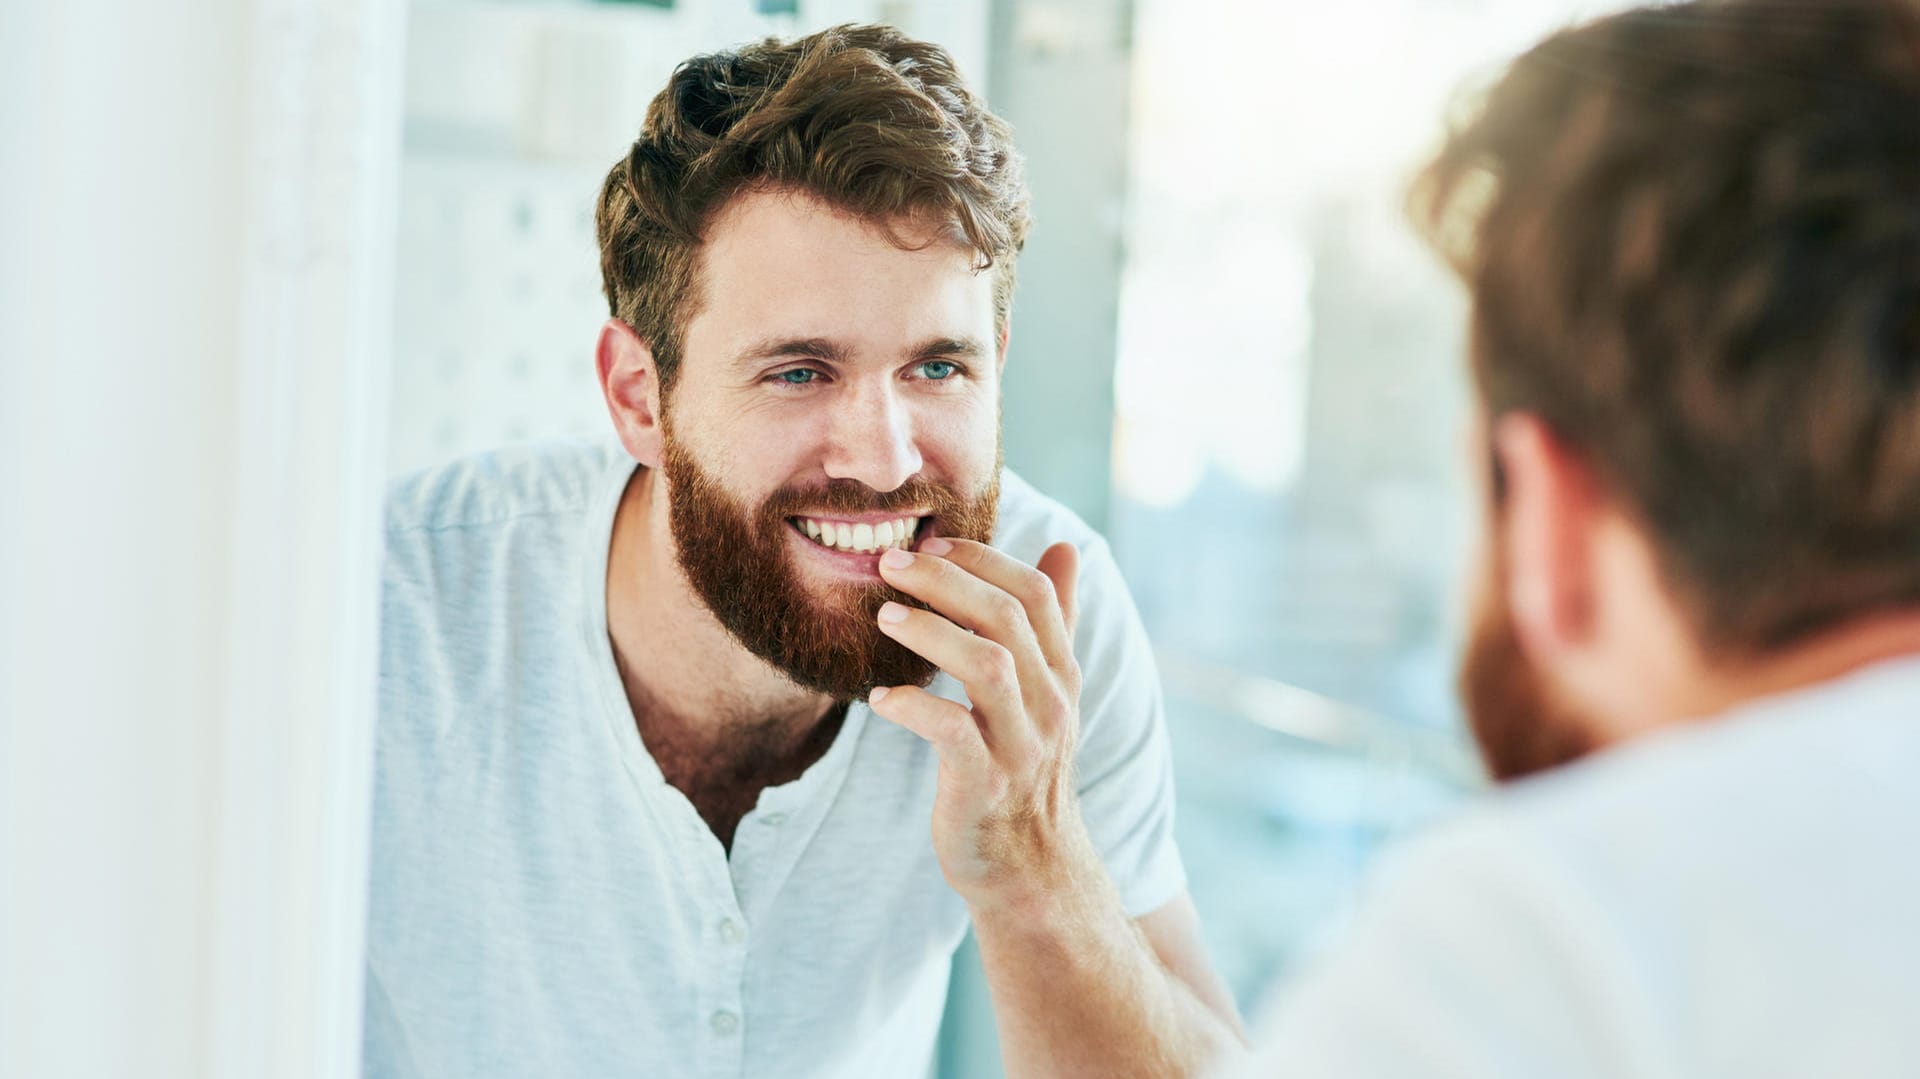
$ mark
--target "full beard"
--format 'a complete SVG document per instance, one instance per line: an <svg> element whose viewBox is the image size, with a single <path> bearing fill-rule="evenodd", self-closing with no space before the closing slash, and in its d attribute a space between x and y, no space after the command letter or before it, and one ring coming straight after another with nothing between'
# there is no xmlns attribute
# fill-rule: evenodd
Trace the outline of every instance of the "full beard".
<svg viewBox="0 0 1920 1079"><path fill-rule="evenodd" d="M1563 766L1600 748L1585 717L1556 693L1520 643L1503 584L1492 584L1479 605L1460 671L1460 687L1469 725L1492 778L1503 783ZM1504 582L1505 575L1496 552L1496 565L1488 581Z"/></svg>
<svg viewBox="0 0 1920 1079"><path fill-rule="evenodd" d="M744 506L669 433L664 449L663 470L670 486L669 518L680 566L699 597L740 644L800 686L842 701L863 697L876 686L927 685L938 671L929 661L879 632L874 618L888 600L924 609L927 605L884 583L807 586L788 545L789 518L927 509L938 535L989 543L997 514L1000 467L998 455L986 485L971 495L916 477L892 491L880 492L854 480L838 479L816 488L780 488L755 509Z"/></svg>

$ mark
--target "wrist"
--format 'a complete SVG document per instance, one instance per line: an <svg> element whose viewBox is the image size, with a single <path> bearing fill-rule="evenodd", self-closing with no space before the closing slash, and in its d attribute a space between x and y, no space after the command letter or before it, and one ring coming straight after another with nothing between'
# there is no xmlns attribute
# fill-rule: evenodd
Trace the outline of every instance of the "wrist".
<svg viewBox="0 0 1920 1079"><path fill-rule="evenodd" d="M1049 937L1101 919L1120 909L1117 894L1089 841L1082 840L1046 858L1029 861L1020 869L1007 868L991 876L964 898L977 931L1002 932L1028 937Z"/></svg>

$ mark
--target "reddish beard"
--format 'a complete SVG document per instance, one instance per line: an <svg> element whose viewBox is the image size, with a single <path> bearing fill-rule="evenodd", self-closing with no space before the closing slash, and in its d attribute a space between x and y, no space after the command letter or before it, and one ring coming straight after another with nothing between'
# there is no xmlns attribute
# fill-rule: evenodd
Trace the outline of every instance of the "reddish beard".
<svg viewBox="0 0 1920 1079"><path fill-rule="evenodd" d="M1504 782L1560 767L1598 749L1589 723L1551 687L1521 646L1506 593L1504 559L1496 550L1488 591L1480 601L1460 671L1460 688L1468 722L1493 779Z"/></svg>
<svg viewBox="0 0 1920 1079"><path fill-rule="evenodd" d="M1000 468L998 455L988 483L971 497L918 477L889 492L879 492L855 480L839 479L817 488L779 488L756 508L746 507L695 461L685 446L668 433L662 466L670 485L669 517L679 563L696 593L737 641L797 684L843 701L864 696L875 686L927 685L936 673L935 665L879 632L874 619L880 606L890 600L925 609L925 604L884 583L840 584L811 588L802 580L788 541L792 518L927 510L930 520L919 531L989 543L997 514Z"/></svg>

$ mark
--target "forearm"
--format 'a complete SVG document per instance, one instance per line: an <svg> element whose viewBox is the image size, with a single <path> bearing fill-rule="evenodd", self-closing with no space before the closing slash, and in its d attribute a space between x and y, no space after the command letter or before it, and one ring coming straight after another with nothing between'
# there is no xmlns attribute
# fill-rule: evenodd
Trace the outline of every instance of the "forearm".
<svg viewBox="0 0 1920 1079"><path fill-rule="evenodd" d="M1124 911L1110 883L1103 878L1085 887L1060 889L1025 903L974 913L974 926L993 1000L1007 1074L1012 1079L1059 1079L1063 1077L1196 1076L1225 1052L1236 1052L1243 1046L1233 1022L1209 1009L1190 987L1161 963L1148 941Z"/></svg>

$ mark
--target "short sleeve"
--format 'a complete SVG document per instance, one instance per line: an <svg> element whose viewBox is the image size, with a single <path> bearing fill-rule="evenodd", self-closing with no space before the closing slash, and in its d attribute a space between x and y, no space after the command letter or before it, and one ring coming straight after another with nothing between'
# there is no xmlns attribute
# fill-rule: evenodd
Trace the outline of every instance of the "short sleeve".
<svg viewBox="0 0 1920 1079"><path fill-rule="evenodd" d="M1230 1072L1232 1079L1335 1076L1369 1079L1415 1075L1465 1079L1671 1077L1657 1038L1658 1019L1647 1010L1648 993L1636 985L1635 952L1601 904L1519 829L1478 819L1416 844L1376 884L1344 943L1268 1003L1256 1028L1254 1062Z"/></svg>
<svg viewBox="0 0 1920 1079"><path fill-rule="evenodd" d="M1082 816L1130 917L1141 917L1185 893L1186 878L1174 839L1174 784L1160 684L1148 638L1106 542L1096 538L1083 546L1076 594L1079 611L1074 648L1083 673L1077 770Z"/></svg>

